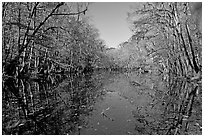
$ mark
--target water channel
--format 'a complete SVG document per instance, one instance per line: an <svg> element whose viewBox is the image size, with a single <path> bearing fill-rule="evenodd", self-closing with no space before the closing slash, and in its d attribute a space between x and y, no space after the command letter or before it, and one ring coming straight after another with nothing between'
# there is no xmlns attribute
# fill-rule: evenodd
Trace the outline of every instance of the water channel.
<svg viewBox="0 0 204 137"><path fill-rule="evenodd" d="M148 73L144 74L139 74L135 72L122 72L97 71L90 74L72 75L64 75L66 76L57 75L49 76L45 79L23 79L15 80L11 78L5 82L2 96L3 100L3 119L2 124L3 134L37 134L82 135L138 135L143 134L147 135L160 134L202 134L202 113L201 94L197 89L201 86L192 86L192 84L181 80L175 80L172 89L176 92L168 92L169 88L167 82L163 80L163 76Z"/></svg>

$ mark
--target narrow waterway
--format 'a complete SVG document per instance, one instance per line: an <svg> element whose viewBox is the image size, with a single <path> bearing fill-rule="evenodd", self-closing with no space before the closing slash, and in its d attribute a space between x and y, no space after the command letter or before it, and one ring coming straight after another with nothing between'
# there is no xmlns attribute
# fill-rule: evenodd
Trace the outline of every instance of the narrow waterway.
<svg viewBox="0 0 204 137"><path fill-rule="evenodd" d="M127 73L125 74L117 74L110 78L111 82L107 83L102 87L99 90L105 91L106 94L103 97L103 99L98 101L94 106L94 110L91 115L88 119L89 123L87 127L82 129L80 133L83 134L105 134L109 135L134 134L140 134L140 132L135 129L135 124L138 123L138 125L143 122L136 119L143 119L145 114L148 113L146 109L150 109L153 102L155 93L154 86L156 83L147 75L143 75L143 77L138 76L133 73ZM146 131L141 131L142 133Z"/></svg>
<svg viewBox="0 0 204 137"><path fill-rule="evenodd" d="M40 81L28 81L22 80L22 86L20 86L18 90L22 87L24 95L23 96L24 107L19 107L19 101L15 100L15 96L11 96L13 97L12 101L6 97L3 98L4 104L2 108L6 110L3 115L3 122L6 122L3 126L3 131L6 134L59 134L106 135L123 135L154 134L172 134L176 132L176 125L171 124L179 123L180 113L179 108L182 109L183 105L175 98L179 95L166 96L168 89L167 91L166 83L162 81L162 77L148 73L144 74L139 74L134 72L118 73L112 73L105 71L98 71L91 74L76 76L66 76L66 78L61 78L60 76L50 77L49 79ZM196 104L197 106L192 109L191 120L188 125L188 130L182 132L186 132L189 130L194 134L201 134L201 108L198 106L202 104ZM187 88L188 84L183 87ZM7 107L10 105L9 110ZM25 118L25 112L27 117Z"/></svg>

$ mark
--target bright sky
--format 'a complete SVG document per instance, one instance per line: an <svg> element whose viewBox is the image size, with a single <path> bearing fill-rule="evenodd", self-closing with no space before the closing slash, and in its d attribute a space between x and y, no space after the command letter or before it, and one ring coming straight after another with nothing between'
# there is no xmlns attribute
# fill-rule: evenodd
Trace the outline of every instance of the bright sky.
<svg viewBox="0 0 204 137"><path fill-rule="evenodd" d="M90 23L93 23L97 29L99 29L101 39L105 40L107 46L110 47L116 47L122 42L126 41L131 36L131 32L129 28L129 26L126 19L127 17L127 12L130 8L128 7L133 3L119 2L95 2L97 3L92 3L89 8L88 15L89 17L90 15L92 22Z"/></svg>

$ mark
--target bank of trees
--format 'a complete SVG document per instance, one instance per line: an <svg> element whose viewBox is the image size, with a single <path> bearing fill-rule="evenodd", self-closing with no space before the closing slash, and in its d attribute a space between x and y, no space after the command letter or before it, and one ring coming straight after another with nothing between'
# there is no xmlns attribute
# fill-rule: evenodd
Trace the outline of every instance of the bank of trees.
<svg viewBox="0 0 204 137"><path fill-rule="evenodd" d="M2 60L3 76L18 76L22 74L37 73L47 73L51 72L62 71L61 69L65 69L69 68L69 70L79 71L89 66L97 67L96 64L100 64L100 59L104 56L102 52L105 47L104 42L99 37L98 30L94 26L90 24L88 19L85 15L88 9L89 3L75 3L53 2L6 2L2 4Z"/></svg>
<svg viewBox="0 0 204 137"><path fill-rule="evenodd" d="M137 7L133 8L132 12L128 13L128 18L131 24L131 28L134 33L134 35L137 39L138 43L145 41L145 44L140 44L147 52L147 57L152 58L155 63L160 66L160 69L164 72L170 75L174 75L188 78L193 79L198 76L201 77L200 73L201 71L202 64L201 60L202 56L201 33L195 19L190 15L192 14L191 7L191 3L166 3L142 3Z"/></svg>
<svg viewBox="0 0 204 137"><path fill-rule="evenodd" d="M162 75L167 84L166 85L167 89L163 92L166 94L162 97L163 107L165 108L164 113L165 120L157 120L158 127L166 127L161 130L156 130L161 132L165 131L165 133L156 133L159 134L191 134L192 130L190 132L191 126L191 119L195 114L200 124L202 118L200 110L202 105L197 105L195 102L201 103L202 85L201 86L202 74L201 76L202 68L202 48L201 37L202 37L200 21L198 11L194 12L191 7L195 5L191 3L163 2L165 3L143 3L137 4L135 8L128 14L128 18L132 26L131 26L135 40L135 45L146 52L146 58L152 58L153 62L160 72L162 72Z"/></svg>

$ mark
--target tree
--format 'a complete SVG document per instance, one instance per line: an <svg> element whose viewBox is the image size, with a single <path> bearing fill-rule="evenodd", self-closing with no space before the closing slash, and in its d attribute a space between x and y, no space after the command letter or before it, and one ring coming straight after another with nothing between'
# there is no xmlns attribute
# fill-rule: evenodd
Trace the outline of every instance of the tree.
<svg viewBox="0 0 204 137"><path fill-rule="evenodd" d="M146 42L151 42L153 46L150 49L148 55L150 55L154 58L160 58L160 60L157 59L156 62L162 62L163 66L169 70L167 71L178 75L189 76L196 75L193 73L199 73L201 69L201 63L199 60L201 53L196 49L201 49L201 46L198 41L199 34L197 29L193 25L195 24L193 20L191 20L191 12L189 8L189 3L144 3L142 8L137 9L131 13L129 13L129 21L132 22L132 29L136 36L138 41L143 40L148 41Z"/></svg>
<svg viewBox="0 0 204 137"><path fill-rule="evenodd" d="M87 57L91 57L93 61L97 58L97 54L101 54L104 47L103 41L99 38L98 30L94 28L94 26L90 25L87 18L85 18L85 14L88 9L88 3L67 3L61 2L41 3L37 2L29 3L30 2L25 3L21 2L19 3L13 2L15 3L3 3L3 13L2 11L3 19L3 26L3 70L4 74L9 75L13 75L18 76L24 74L35 72L39 73L41 72L50 70L53 63L57 64L64 68L63 66L72 67L72 68L80 66L84 67L84 63Z"/></svg>

